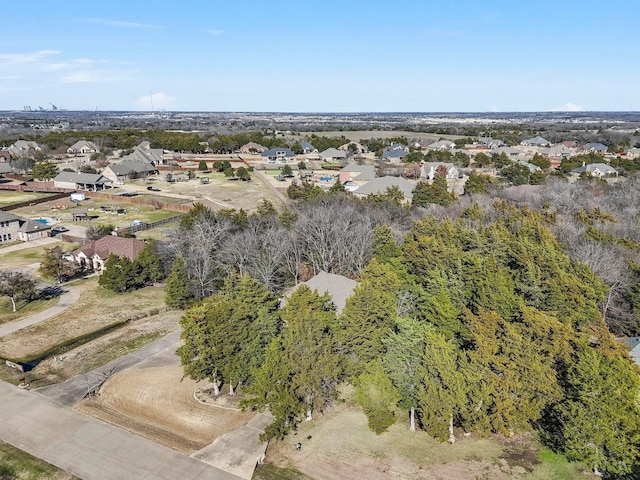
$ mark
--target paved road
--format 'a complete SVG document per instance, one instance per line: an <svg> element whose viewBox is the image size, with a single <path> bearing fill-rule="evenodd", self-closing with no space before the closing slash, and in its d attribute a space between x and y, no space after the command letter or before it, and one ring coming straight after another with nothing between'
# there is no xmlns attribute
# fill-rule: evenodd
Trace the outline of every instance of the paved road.
<svg viewBox="0 0 640 480"><path fill-rule="evenodd" d="M73 474L85 480L188 480L192 479L207 480L240 480L237 476L148 440L60 405L42 396L7 383L0 381L0 439Z"/></svg>
<svg viewBox="0 0 640 480"><path fill-rule="evenodd" d="M73 407L85 397L87 393L100 385L110 376L135 365L140 368L156 366L175 365L179 364L179 359L175 353L180 341L180 331L175 331L158 340L136 350L105 365L93 371L75 376L60 384L43 387L34 391L64 406Z"/></svg>
<svg viewBox="0 0 640 480"><path fill-rule="evenodd" d="M0 338L24 328L41 322L61 313L72 305L76 303L80 297L80 291L73 287L61 287L67 290L61 295L58 303L50 308L26 318L5 324L0 327Z"/></svg>

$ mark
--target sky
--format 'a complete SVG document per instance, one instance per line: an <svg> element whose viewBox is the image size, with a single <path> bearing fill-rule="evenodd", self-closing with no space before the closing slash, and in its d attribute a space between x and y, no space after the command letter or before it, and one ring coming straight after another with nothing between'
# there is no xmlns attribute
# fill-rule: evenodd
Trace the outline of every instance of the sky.
<svg viewBox="0 0 640 480"><path fill-rule="evenodd" d="M490 112L533 111L640 111L640 62L637 48L640 1L549 0L308 0L304 1L272 0L145 1L131 0L51 0L3 1L0 10L3 25L0 37L0 110L22 110L24 106L77 110L103 110L253 112Z"/></svg>

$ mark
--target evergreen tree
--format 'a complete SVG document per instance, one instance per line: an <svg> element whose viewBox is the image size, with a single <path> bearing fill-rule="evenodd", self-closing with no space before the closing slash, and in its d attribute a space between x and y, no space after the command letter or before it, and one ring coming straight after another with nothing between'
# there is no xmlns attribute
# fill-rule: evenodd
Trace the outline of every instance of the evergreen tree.
<svg viewBox="0 0 640 480"><path fill-rule="evenodd" d="M368 365L366 372L357 377L355 384L355 398L357 402L362 408L368 419L369 428L376 434L380 434L386 431L396 420L395 412L397 403L400 398L392 382L385 372L380 361L375 361Z"/></svg>
<svg viewBox="0 0 640 480"><path fill-rule="evenodd" d="M453 202L454 196L448 192L448 185L445 177L436 174L431 185L425 182L419 182L414 190L413 195L412 204L418 206L426 207L430 204L434 204L443 206L447 206Z"/></svg>
<svg viewBox="0 0 640 480"><path fill-rule="evenodd" d="M182 309L188 307L194 299L193 289L188 277L184 260L182 256L178 256L174 261L171 271L167 279L165 287L165 303L172 308Z"/></svg>
<svg viewBox="0 0 640 480"><path fill-rule="evenodd" d="M198 170L201 171L206 171L207 169L207 165L205 160L203 159L201 159L198 164Z"/></svg>
<svg viewBox="0 0 640 480"><path fill-rule="evenodd" d="M98 283L105 288L117 293L123 293L135 289L139 285L137 281L139 272L135 265L126 257L121 257L111 254L104 265L104 270L98 279Z"/></svg>

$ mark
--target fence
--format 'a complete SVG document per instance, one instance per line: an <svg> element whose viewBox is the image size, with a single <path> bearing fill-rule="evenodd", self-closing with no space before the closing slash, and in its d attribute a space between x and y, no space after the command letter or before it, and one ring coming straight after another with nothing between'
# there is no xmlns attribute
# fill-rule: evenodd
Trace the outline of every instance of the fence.
<svg viewBox="0 0 640 480"><path fill-rule="evenodd" d="M117 236L122 236L124 234L134 234L135 232L147 230L159 227L177 221L185 215L177 215L172 217L161 220L154 222L146 223L146 222L135 225L132 225L128 227L117 229L116 232Z"/></svg>
<svg viewBox="0 0 640 480"><path fill-rule="evenodd" d="M45 197L37 199L34 199L5 206L4 207L0 207L0 211L8 211L28 206L35 205L47 202L64 198L68 198L71 192L67 192L55 194Z"/></svg>
<svg viewBox="0 0 640 480"><path fill-rule="evenodd" d="M87 192L83 192L87 198L93 198L104 199L111 202L120 203L124 203L145 206L149 206L154 208L184 213L189 212L192 207L192 201L184 201L189 203L178 204L166 202L163 202L159 197L155 199L150 199L131 197L100 192Z"/></svg>

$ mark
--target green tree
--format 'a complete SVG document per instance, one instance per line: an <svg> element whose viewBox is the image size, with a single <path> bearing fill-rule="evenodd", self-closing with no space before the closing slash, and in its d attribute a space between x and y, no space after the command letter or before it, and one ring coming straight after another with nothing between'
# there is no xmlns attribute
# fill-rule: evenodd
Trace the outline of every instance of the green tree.
<svg viewBox="0 0 640 480"><path fill-rule="evenodd" d="M286 164L282 166L281 171L281 175L285 176L291 176L293 175L293 171L290 165Z"/></svg>
<svg viewBox="0 0 640 480"><path fill-rule="evenodd" d="M395 411L400 398L392 382L383 369L380 361L377 361L367 366L367 371L358 376L355 381L355 400L362 408L368 419L368 423L370 430L379 435L384 432L392 425L396 422L396 418Z"/></svg>
<svg viewBox="0 0 640 480"><path fill-rule="evenodd" d="M638 401L638 393L640 389L640 379L637 368L626 358L621 356L607 357L597 350L584 345L580 350L577 360L569 369L567 373L566 397L555 409L555 417L560 431L556 433L554 442L569 459L587 463L596 471L602 471L614 476L628 474L640 466L640 405Z"/></svg>
<svg viewBox="0 0 640 480"><path fill-rule="evenodd" d="M248 171L245 167L240 167L235 171L235 176L243 180L250 180L250 175Z"/></svg>
<svg viewBox="0 0 640 480"><path fill-rule="evenodd" d="M264 198L263 198L259 204L256 211L257 214L262 217L272 215L277 213L276 209L272 202Z"/></svg>
<svg viewBox="0 0 640 480"><path fill-rule="evenodd" d="M155 248L156 246L154 241L150 241L145 244L142 250L134 262L134 268L138 275L136 282L140 287L162 281L165 277L165 271L162 265L163 261L157 253Z"/></svg>
<svg viewBox="0 0 640 480"><path fill-rule="evenodd" d="M86 235L87 240L97 240L103 237L111 234L111 232L115 230L115 226L111 224L101 224L97 225L92 225L87 228Z"/></svg>
<svg viewBox="0 0 640 480"><path fill-rule="evenodd" d="M337 194L346 192L346 188L344 186L340 181L341 180L336 180L331 186L328 191L328 193L333 194Z"/></svg>
<svg viewBox="0 0 640 480"><path fill-rule="evenodd" d="M373 242L374 256L379 263L385 263L393 259L400 257L401 251L394 239L392 229L387 225L381 224L374 227L373 238Z"/></svg>
<svg viewBox="0 0 640 480"><path fill-rule="evenodd" d="M537 152L529 162L530 163L539 167L543 170L545 170L551 167L551 163L549 159L546 157L544 157L538 153Z"/></svg>
<svg viewBox="0 0 640 480"><path fill-rule="evenodd" d="M193 291L192 285L188 277L184 260L182 256L178 256L174 261L169 275L167 278L165 289L165 303L172 308L183 309L189 306L193 301L195 297Z"/></svg>
<svg viewBox="0 0 640 480"><path fill-rule="evenodd" d="M132 261L125 257L120 257L112 253L104 264L104 270L98 280L99 285L112 291L118 293L124 293L135 289L139 287L138 280L138 270Z"/></svg>
<svg viewBox="0 0 640 480"><path fill-rule="evenodd" d="M467 179L464 188L465 194L485 194L488 192L488 188L491 184L492 180L490 176L481 174L471 173Z"/></svg>
<svg viewBox="0 0 640 480"><path fill-rule="evenodd" d="M473 160L476 167L481 168L487 167L491 165L491 158L487 155L485 153L479 152L481 153L476 154Z"/></svg>
<svg viewBox="0 0 640 480"><path fill-rule="evenodd" d="M85 164L81 166L79 170L81 173L94 174L98 174L98 172L95 168L88 164Z"/></svg>
<svg viewBox="0 0 640 480"><path fill-rule="evenodd" d="M234 177L235 173L235 172L232 167L227 167L223 172L224 176L228 178Z"/></svg>
<svg viewBox="0 0 640 480"><path fill-rule="evenodd" d="M54 279L59 283L61 283L69 278L74 276L79 270L79 266L76 262L68 261L63 258L64 253L59 245L52 248L45 248L42 257L39 269L40 273L45 277Z"/></svg>
<svg viewBox="0 0 640 480"><path fill-rule="evenodd" d="M425 207L431 204L435 204L443 206L447 206L453 202L454 198L453 194L448 192L448 186L445 178L436 174L431 185L425 182L418 182L418 183L413 193L413 197L412 201L413 205Z"/></svg>
<svg viewBox="0 0 640 480"><path fill-rule="evenodd" d="M203 159L201 159L198 164L198 170L201 171L206 171L207 169L207 164L205 160Z"/></svg>
<svg viewBox="0 0 640 480"><path fill-rule="evenodd" d="M12 311L16 312L17 310L16 303L23 300L29 302L36 298L37 295L36 282L28 276L21 272L17 271L2 271L0 274L0 296L6 296L10 298L12 305Z"/></svg>
<svg viewBox="0 0 640 480"><path fill-rule="evenodd" d="M58 167L52 162L47 160L46 160L36 162L32 169L33 175L36 179L47 181L52 179L58 175L59 171Z"/></svg>

